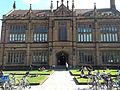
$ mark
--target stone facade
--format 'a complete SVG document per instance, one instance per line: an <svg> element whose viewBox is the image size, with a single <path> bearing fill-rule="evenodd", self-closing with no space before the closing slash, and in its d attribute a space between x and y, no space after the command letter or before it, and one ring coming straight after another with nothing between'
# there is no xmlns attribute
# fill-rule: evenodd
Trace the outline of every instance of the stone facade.
<svg viewBox="0 0 120 90"><path fill-rule="evenodd" d="M114 0L110 0L110 8L100 9L96 9L96 5L94 5L94 9L75 9L74 6L74 2L72 2L72 9L69 9L69 5L67 3L67 7L63 4L63 0L61 5L56 8L58 9L53 10L53 2L51 2L51 9L49 10L32 10L31 5L29 10L16 10L15 2L14 5L13 10L12 10L7 14L3 16L2 25L2 29L0 57L0 65L5 66L31 66L29 65L41 66L45 65L50 66L64 66L66 62L71 66L89 65L100 66L107 66L105 65L115 66L120 64L120 29L120 12L116 9L115 5Z"/></svg>

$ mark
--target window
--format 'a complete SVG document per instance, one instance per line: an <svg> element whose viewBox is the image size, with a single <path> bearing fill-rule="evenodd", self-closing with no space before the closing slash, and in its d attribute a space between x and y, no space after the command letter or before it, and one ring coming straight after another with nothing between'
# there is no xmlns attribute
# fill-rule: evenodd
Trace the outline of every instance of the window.
<svg viewBox="0 0 120 90"><path fill-rule="evenodd" d="M80 42L92 42L92 30L91 25L82 25L78 24L77 33L77 41Z"/></svg>
<svg viewBox="0 0 120 90"><path fill-rule="evenodd" d="M101 33L101 41L104 42L117 42L118 40L118 33L117 26L115 25L111 25L107 24L109 25L101 25L100 31Z"/></svg>
<svg viewBox="0 0 120 90"><path fill-rule="evenodd" d="M9 42L25 42L26 38L25 31L26 33L25 25L20 24L18 25L10 25L9 32Z"/></svg>
<svg viewBox="0 0 120 90"><path fill-rule="evenodd" d="M25 60L25 55L26 55L25 51L9 51L8 54L8 59L7 63L12 64L23 64Z"/></svg>
<svg viewBox="0 0 120 90"><path fill-rule="evenodd" d="M93 61L94 58L93 57L94 53L90 53L93 51L78 51L78 58L80 63L87 64L92 64L94 60Z"/></svg>
<svg viewBox="0 0 120 90"><path fill-rule="evenodd" d="M120 51L102 51L101 54L102 63L105 64L120 64L120 56L119 58L120 54Z"/></svg>
<svg viewBox="0 0 120 90"><path fill-rule="evenodd" d="M35 64L48 64L48 51L33 51L32 58L32 63Z"/></svg>
<svg viewBox="0 0 120 90"><path fill-rule="evenodd" d="M33 41L36 42L47 42L48 40L48 28L45 26L39 25L35 25L34 33L33 37Z"/></svg>
<svg viewBox="0 0 120 90"><path fill-rule="evenodd" d="M62 41L66 41L67 39L67 26L66 22L59 22L59 26L58 24L59 28L59 40Z"/></svg>

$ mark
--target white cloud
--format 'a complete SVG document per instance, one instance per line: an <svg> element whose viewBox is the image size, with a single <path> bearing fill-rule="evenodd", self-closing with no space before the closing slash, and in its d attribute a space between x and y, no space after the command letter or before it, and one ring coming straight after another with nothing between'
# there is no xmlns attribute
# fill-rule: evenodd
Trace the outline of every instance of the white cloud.
<svg viewBox="0 0 120 90"><path fill-rule="evenodd" d="M36 4L40 2L40 0L21 0L26 4Z"/></svg>

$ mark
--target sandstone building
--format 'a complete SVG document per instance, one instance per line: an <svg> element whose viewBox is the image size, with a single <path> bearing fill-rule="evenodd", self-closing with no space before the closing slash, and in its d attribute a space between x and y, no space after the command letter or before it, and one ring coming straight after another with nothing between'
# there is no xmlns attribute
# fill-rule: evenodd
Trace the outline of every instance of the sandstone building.
<svg viewBox="0 0 120 90"><path fill-rule="evenodd" d="M0 65L5 66L13 66L20 67L33 65L36 66L44 66L42 65L51 66L53 65L58 66L64 66L67 61L70 66L90 65L99 66L109 65L112 66L116 66L120 64L120 13L116 8L115 4L115 0L110 0L110 8L97 9L95 3L93 9L75 9L74 2L74 0L72 2L72 8L73 9L69 8L69 1L67 1L67 5L65 5L63 0L61 0L60 5L58 1L57 2L57 8L53 10L53 1L51 1L51 5L49 10L33 10L31 4L29 10L16 10L16 5L14 1L13 8L10 12L5 15L3 15L2 23L1 38L0 61Z"/></svg>

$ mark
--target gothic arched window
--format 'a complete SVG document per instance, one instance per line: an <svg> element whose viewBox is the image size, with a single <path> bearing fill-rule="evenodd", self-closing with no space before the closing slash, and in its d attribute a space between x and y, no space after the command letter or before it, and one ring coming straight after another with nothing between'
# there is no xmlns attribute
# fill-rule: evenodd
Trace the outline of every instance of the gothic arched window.
<svg viewBox="0 0 120 90"><path fill-rule="evenodd" d="M11 24L9 28L9 42L25 42L26 38L26 26L23 24Z"/></svg>
<svg viewBox="0 0 120 90"><path fill-rule="evenodd" d="M48 27L43 25L35 25L34 33L33 37L33 41L36 42L47 42L48 40Z"/></svg>
<svg viewBox="0 0 120 90"><path fill-rule="evenodd" d="M101 35L101 41L104 42L117 42L118 40L118 30L116 25L114 25L104 24L103 26L102 24L100 29Z"/></svg>
<svg viewBox="0 0 120 90"><path fill-rule="evenodd" d="M67 41L67 24L64 22L59 22L59 40L62 41Z"/></svg>
<svg viewBox="0 0 120 90"><path fill-rule="evenodd" d="M82 25L78 24L77 35L77 41L80 42L92 42L92 30L91 25Z"/></svg>

